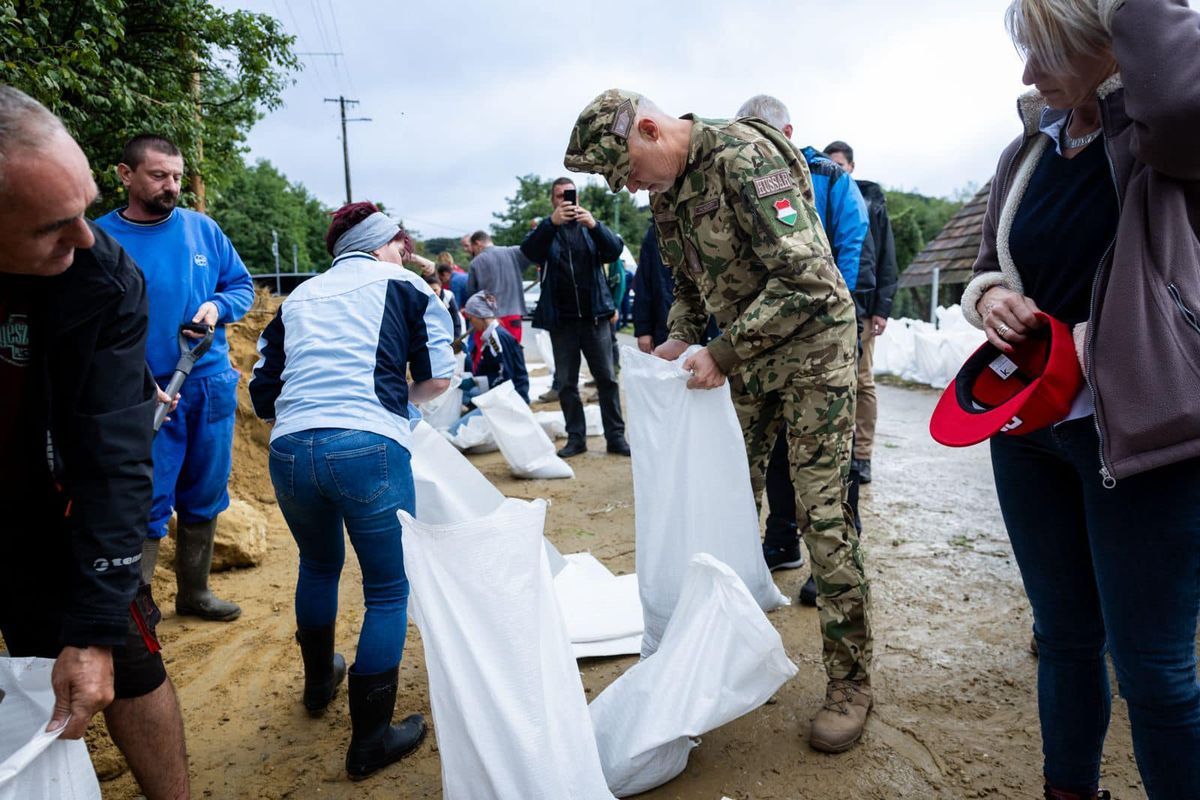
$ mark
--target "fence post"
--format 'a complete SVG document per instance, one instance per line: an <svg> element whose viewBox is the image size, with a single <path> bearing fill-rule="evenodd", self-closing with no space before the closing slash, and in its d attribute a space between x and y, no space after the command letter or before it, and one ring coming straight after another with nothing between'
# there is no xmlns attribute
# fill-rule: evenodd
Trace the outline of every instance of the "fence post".
<svg viewBox="0 0 1200 800"><path fill-rule="evenodd" d="M940 273L940 267L935 266L932 272L931 285L931 298L930 321L937 328L937 319L936 312L938 305Z"/></svg>

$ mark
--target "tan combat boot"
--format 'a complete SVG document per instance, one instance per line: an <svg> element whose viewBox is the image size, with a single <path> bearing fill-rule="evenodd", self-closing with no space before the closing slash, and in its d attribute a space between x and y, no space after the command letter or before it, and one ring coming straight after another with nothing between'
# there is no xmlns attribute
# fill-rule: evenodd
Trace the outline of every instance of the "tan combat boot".
<svg viewBox="0 0 1200 800"><path fill-rule="evenodd" d="M831 753L839 753L848 749L858 742L862 734L867 714L872 704L872 691L869 681L858 681L843 679L834 679L829 681L824 705L812 721L810 744L816 750Z"/></svg>

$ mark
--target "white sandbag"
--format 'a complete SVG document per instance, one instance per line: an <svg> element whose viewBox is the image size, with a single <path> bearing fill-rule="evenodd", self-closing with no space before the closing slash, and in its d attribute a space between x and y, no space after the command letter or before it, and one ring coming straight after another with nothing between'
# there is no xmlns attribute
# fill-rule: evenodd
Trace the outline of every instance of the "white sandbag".
<svg viewBox="0 0 1200 800"><path fill-rule="evenodd" d="M424 421L420 421L413 428L410 443L411 464L416 494L416 516L427 524L441 524L467 521L488 515L500 506L504 498L498 489L436 430Z"/></svg>
<svg viewBox="0 0 1200 800"><path fill-rule="evenodd" d="M508 499L488 517L452 525L426 525L404 512L398 513L405 532L405 568L412 587L412 615L421 633L429 679L429 691L442 769L443 795L448 800L607 800L612 797L605 784L580 677L556 598L543 536L546 502Z"/></svg>
<svg viewBox="0 0 1200 800"><path fill-rule="evenodd" d="M461 416L462 404L462 388L456 385L441 394L419 406L422 419L436 430L445 430L452 426Z"/></svg>
<svg viewBox="0 0 1200 800"><path fill-rule="evenodd" d="M665 783L683 771L696 738L759 707L798 671L784 651L782 640L734 570L703 552L691 558L677 605L656 652L629 669L598 696L589 707L608 788L619 797L640 793Z"/></svg>
<svg viewBox="0 0 1200 800"><path fill-rule="evenodd" d="M643 620L636 575L615 576L589 553L578 553L565 556L566 565L554 578L555 589L567 628L569 638L572 644L623 639L642 634Z"/></svg>
<svg viewBox="0 0 1200 800"><path fill-rule="evenodd" d="M444 438L458 450L475 454L494 452L499 449L492 432L490 424L481 414L469 418L453 435L448 431L441 431Z"/></svg>
<svg viewBox="0 0 1200 800"><path fill-rule="evenodd" d="M475 405L481 409L491 428L492 433L514 476L521 478L551 479L558 478L574 478L574 472L566 462L557 456L554 444L534 419L533 412L508 381L473 399Z"/></svg>
<svg viewBox="0 0 1200 800"><path fill-rule="evenodd" d="M39 658L0 658L0 689L4 694L0 707L0 800L101 800L101 791L83 740L58 740L61 730L48 733L44 730L52 715L55 700L50 678L54 660Z"/></svg>
<svg viewBox="0 0 1200 800"><path fill-rule="evenodd" d="M533 341L542 361L547 367L551 376L553 376L555 369L555 363L552 344L549 332L545 330L536 328L530 329L533 334Z"/></svg>
<svg viewBox="0 0 1200 800"><path fill-rule="evenodd" d="M728 383L711 390L689 390L685 385L690 375L681 368L686 355L671 363L628 346L622 348L623 380L626 395L628 436L632 452L636 534L636 564L645 623L642 656L653 653L674 609L690 558L697 553L708 552L729 566L742 579L762 609L770 610L790 603L775 585L763 558L759 533L759 519L752 491L743 435L733 408Z"/></svg>
<svg viewBox="0 0 1200 800"><path fill-rule="evenodd" d="M560 411L542 411L534 412L534 418L551 439L565 438L567 436L564 413ZM595 404L584 405L586 436L598 436L603 434L602 416L599 405Z"/></svg>

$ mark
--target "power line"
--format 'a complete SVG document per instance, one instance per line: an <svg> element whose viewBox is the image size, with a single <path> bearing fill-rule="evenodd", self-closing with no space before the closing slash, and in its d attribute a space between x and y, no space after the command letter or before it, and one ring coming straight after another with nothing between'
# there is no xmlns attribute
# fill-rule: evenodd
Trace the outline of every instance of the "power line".
<svg viewBox="0 0 1200 800"><path fill-rule="evenodd" d="M282 0L292 22L296 37L299 43L303 46L305 38L302 34L297 18L288 0ZM322 93L326 93L328 89L322 70L318 66L318 62L304 62L313 67L313 72L316 77ZM278 13L278 4L273 1ZM282 13L279 18L282 19Z"/></svg>
<svg viewBox="0 0 1200 800"><path fill-rule="evenodd" d="M352 203L351 179L347 130L347 123L358 121L371 121L371 118L358 118L346 119L346 105L358 105L360 101L348 99L342 94L337 98L325 98L324 102L334 102L339 104L341 121L346 195L346 204Z"/></svg>
<svg viewBox="0 0 1200 800"><path fill-rule="evenodd" d="M338 25L337 18L332 6L332 0L326 0L326 2L333 28L336 43L339 51L344 54L344 46L340 34L340 29ZM340 65L345 73L352 94L357 94L350 68L344 55L341 58Z"/></svg>

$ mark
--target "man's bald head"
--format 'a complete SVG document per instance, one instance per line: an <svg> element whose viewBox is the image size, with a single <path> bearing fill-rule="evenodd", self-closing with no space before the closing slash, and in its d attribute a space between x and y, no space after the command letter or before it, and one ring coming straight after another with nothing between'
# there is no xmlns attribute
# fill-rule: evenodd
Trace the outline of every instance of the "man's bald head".
<svg viewBox="0 0 1200 800"><path fill-rule="evenodd" d="M95 238L83 217L98 193L86 157L59 120L39 103L18 90L0 85L0 272L46 276L62 273L73 263L75 249L92 247Z"/></svg>

